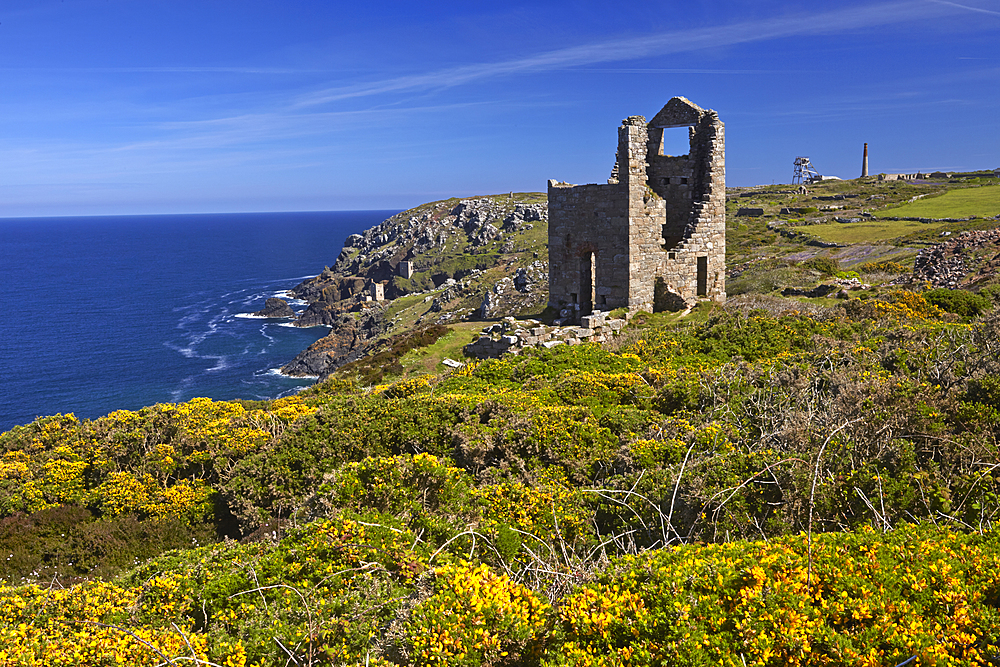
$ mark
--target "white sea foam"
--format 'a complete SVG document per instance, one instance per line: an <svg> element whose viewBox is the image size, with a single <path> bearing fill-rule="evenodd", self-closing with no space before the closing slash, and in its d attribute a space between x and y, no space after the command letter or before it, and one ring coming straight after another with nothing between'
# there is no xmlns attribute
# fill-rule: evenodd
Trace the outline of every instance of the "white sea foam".
<svg viewBox="0 0 1000 667"><path fill-rule="evenodd" d="M201 359L213 359L216 361L216 365L205 370L208 373L221 371L229 368L226 356L210 355L203 356L200 356Z"/></svg>
<svg viewBox="0 0 1000 667"><path fill-rule="evenodd" d="M189 376L181 380L179 387L177 389L170 391L171 402L180 402L185 391L187 389L193 384L193 376Z"/></svg>
<svg viewBox="0 0 1000 667"><path fill-rule="evenodd" d="M239 313L234 316L243 319L259 319L268 320L291 319L295 316L283 316L279 317L271 316L261 316L250 313Z"/></svg>
<svg viewBox="0 0 1000 667"><path fill-rule="evenodd" d="M332 325L322 324L317 324L303 327L290 322L288 323L278 323L277 326L284 327L288 327L301 329L305 329L319 327L323 327L332 329Z"/></svg>
<svg viewBox="0 0 1000 667"><path fill-rule="evenodd" d="M266 371L265 375L278 376L285 378L297 380L315 380L320 379L318 375L293 376L282 372L280 368L273 368Z"/></svg>

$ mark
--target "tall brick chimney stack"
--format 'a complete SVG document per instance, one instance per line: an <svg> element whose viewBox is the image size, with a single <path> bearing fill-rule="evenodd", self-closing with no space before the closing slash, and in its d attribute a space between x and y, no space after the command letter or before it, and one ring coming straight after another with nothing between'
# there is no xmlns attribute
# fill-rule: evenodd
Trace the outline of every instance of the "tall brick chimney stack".
<svg viewBox="0 0 1000 667"><path fill-rule="evenodd" d="M862 168L861 177L868 177L868 144L866 143L864 144L863 163Z"/></svg>

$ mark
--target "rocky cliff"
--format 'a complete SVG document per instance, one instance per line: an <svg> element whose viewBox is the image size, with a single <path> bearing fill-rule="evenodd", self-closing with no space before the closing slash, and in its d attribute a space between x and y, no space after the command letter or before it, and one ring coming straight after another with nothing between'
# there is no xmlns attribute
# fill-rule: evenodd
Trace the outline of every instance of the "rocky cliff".
<svg viewBox="0 0 1000 667"><path fill-rule="evenodd" d="M467 199L435 201L397 214L361 234L350 235L333 265L292 289L293 295L310 303L296 321L297 326L331 325L331 333L309 348L281 370L289 375L326 375L334 369L364 355L381 338L404 331L410 326L541 312L547 304L547 207L543 193L515 193Z"/></svg>
<svg viewBox="0 0 1000 667"><path fill-rule="evenodd" d="M331 333L310 346L282 368L283 373L295 376L311 376L324 377L340 366L358 359L366 354L372 345L387 329L381 308L372 308L356 317L353 313L341 313L333 318Z"/></svg>

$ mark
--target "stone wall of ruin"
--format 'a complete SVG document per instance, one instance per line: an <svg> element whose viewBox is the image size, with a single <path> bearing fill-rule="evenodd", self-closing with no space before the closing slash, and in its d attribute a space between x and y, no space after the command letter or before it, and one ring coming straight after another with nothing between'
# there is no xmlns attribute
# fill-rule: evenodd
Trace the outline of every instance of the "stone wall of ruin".
<svg viewBox="0 0 1000 667"><path fill-rule="evenodd" d="M628 283L629 279L627 197L620 184L595 184L575 186L550 180L548 190L549 212L549 260L550 304L561 309L581 302L581 266L587 253L592 253L594 277L594 307L605 311L628 305Z"/></svg>
<svg viewBox="0 0 1000 667"><path fill-rule="evenodd" d="M582 258L593 252L595 267L593 308L601 311L627 305L630 310L664 310L693 305L700 298L725 301L725 198L724 127L714 112L703 110L683 98L674 98L648 124L643 116L629 116L620 126L616 165L607 185L571 185L553 181L549 182L550 304L563 310L568 303L587 315L590 304L579 290L587 281L581 272ZM689 154L684 156L662 155L663 128L689 127Z"/></svg>

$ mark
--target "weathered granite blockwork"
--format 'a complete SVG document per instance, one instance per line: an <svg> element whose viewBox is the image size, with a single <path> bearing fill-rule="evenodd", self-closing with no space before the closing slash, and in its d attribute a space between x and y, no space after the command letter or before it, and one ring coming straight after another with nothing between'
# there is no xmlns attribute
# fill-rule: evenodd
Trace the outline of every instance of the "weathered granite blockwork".
<svg viewBox="0 0 1000 667"><path fill-rule="evenodd" d="M618 335L627 324L627 319L611 318L605 313L597 311L591 315L580 317L580 326L547 326L536 320L519 321L512 317L506 317L499 323L490 325L483 329L477 339L463 348L464 355L478 359L498 358L505 354L520 354L525 348L538 347L550 348L562 345L575 345L588 342L603 343Z"/></svg>
<svg viewBox="0 0 1000 667"><path fill-rule="evenodd" d="M549 180L549 213L550 305L579 317L593 311L627 307L631 310L666 310L689 306L700 299L725 300L725 194L724 127L714 111L702 109L682 97L674 97L648 124L643 116L627 117L620 126L617 160L608 184L573 185ZM689 154L682 156L663 155L662 141L664 128L689 127Z"/></svg>

